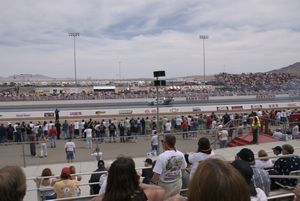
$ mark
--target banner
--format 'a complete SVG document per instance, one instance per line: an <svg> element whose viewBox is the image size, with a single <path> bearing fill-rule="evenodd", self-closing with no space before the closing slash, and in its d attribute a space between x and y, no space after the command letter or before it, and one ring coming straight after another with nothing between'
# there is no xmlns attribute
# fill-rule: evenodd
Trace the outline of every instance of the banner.
<svg viewBox="0 0 300 201"><path fill-rule="evenodd" d="M95 114L98 115L102 115L106 113L106 111L95 111Z"/></svg>
<svg viewBox="0 0 300 201"><path fill-rule="evenodd" d="M70 112L70 114L68 115L73 116L78 116L82 115L82 112Z"/></svg>
<svg viewBox="0 0 300 201"><path fill-rule="evenodd" d="M44 113L44 117L54 117L54 113L52 112L48 113Z"/></svg>
<svg viewBox="0 0 300 201"><path fill-rule="evenodd" d="M251 105L251 108L254 109L261 109L262 107L262 105Z"/></svg>
<svg viewBox="0 0 300 201"><path fill-rule="evenodd" d="M192 110L194 112L201 112L201 108L199 107L193 107Z"/></svg>
<svg viewBox="0 0 300 201"><path fill-rule="evenodd" d="M243 106L241 105L237 105L239 106L231 106L231 109L234 110L243 110Z"/></svg>
<svg viewBox="0 0 300 201"><path fill-rule="evenodd" d="M31 117L31 114L27 113L23 113L19 114L16 114L16 117L20 118L21 117Z"/></svg>
<svg viewBox="0 0 300 201"><path fill-rule="evenodd" d="M128 115L133 113L133 110L120 110L119 113L121 115Z"/></svg>
<svg viewBox="0 0 300 201"><path fill-rule="evenodd" d="M217 107L217 111L227 111L228 110L228 106L219 106L221 107Z"/></svg>

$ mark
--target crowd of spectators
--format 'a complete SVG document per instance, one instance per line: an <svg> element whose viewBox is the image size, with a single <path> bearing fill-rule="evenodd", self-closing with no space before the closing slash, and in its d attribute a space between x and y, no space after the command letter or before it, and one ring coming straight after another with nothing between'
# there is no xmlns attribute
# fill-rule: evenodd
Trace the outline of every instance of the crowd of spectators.
<svg viewBox="0 0 300 201"><path fill-rule="evenodd" d="M219 139L221 148L224 148L231 138L249 131L253 117L257 115L260 120L260 132L271 134L275 137L285 140L290 135L295 139L299 134L299 128L298 123L288 123L288 119L290 115L298 112L296 109L292 110L273 110L269 111L264 111L258 110L256 115L254 112L250 113L234 113L216 114L213 112L210 114L201 114L181 116L161 116L158 122L155 117L131 117L107 119L98 119L80 120L67 121L69 120L59 121L30 122L0 123L0 143L9 142L19 142L30 141L33 146L35 141L40 141L42 145L46 146L48 139L52 148L56 148L56 139L86 138L87 148L92 149L92 139L95 138L101 143L105 142L116 142L119 137L119 142L124 143L130 141L137 142L137 136L153 135L156 131L160 133L172 133L176 132L182 135L182 139L195 138L198 133L217 134ZM41 155L47 155L47 150L41 146ZM34 150L32 156L36 155ZM275 131L274 126L278 127ZM281 129L281 124L284 129ZM271 128L273 125L273 131Z"/></svg>
<svg viewBox="0 0 300 201"><path fill-rule="evenodd" d="M286 94L287 92L291 92L298 91L299 93L300 78L286 73L254 73L244 74L246 73L238 74L232 74L223 73L215 75L215 79L219 84L224 86L224 88L217 89L218 93L233 93L238 95L269 94Z"/></svg>
<svg viewBox="0 0 300 201"><path fill-rule="evenodd" d="M199 97L206 98L209 96L222 96L245 95L251 95L268 94L272 95L277 94L284 94L288 93L294 95L299 93L300 78L286 73L266 73L232 74L223 73L215 75L213 82L212 80L205 86L194 83L193 85L187 85L184 83L175 87L173 86L168 86L164 88L164 90L159 92L159 96L172 97ZM0 92L0 101L33 101L56 100L81 100L104 99L120 99L143 98L155 98L156 94L155 90L152 90L150 85L142 88L136 87L133 89L119 90L115 92L110 91L90 92L80 91L77 93L71 92L55 93L51 94L47 93L36 93L33 89L26 92L20 90L20 88L2 89Z"/></svg>
<svg viewBox="0 0 300 201"><path fill-rule="evenodd" d="M190 153L186 157L177 149L175 136L169 134L164 136L163 145L164 150L158 157L152 166L153 176L146 181L142 179L139 172L135 167L135 163L133 159L129 157L123 156L118 157L110 166L107 173L102 160L98 161L98 169L92 174L90 179L91 195L97 195L92 201L105 200L114 200L118 201L129 200L142 201L151 200L155 201L164 200L172 201L201 200L218 201L216 200L235 201L267 201L267 197L274 190L282 188L287 189L294 188L295 200L300 200L300 187L297 183L297 179L291 178L277 178L273 175L289 175L294 171L300 171L300 157L294 154L294 147L289 144L285 144L281 146L277 146L273 148L274 154L280 147L281 152L268 167L260 166L257 161L267 159L259 159L255 160L255 156L252 150L247 148L242 148L236 155L236 159L232 162L226 161L213 154L208 157L203 155L203 151L207 151L211 150L209 140L204 137L198 140L198 148L201 148L200 152ZM59 198L67 198L81 196L79 185L81 177L76 175L74 166L62 168L60 176L55 178L52 172L49 168L45 168L40 176L34 180L43 196L43 200ZM26 178L22 168L15 166L6 166L0 170L0 184L1 200L11 201L16 200L22 201L26 193ZM183 186L183 180L186 180L183 175L183 171L189 170L194 168L194 173L187 176L187 186ZM187 188L187 194L179 190ZM190 160L191 156L196 157L198 160ZM188 196L183 198L182 194ZM219 191L214 191L216 187ZM151 161L147 158L146 162ZM261 150L258 152L267 152Z"/></svg>

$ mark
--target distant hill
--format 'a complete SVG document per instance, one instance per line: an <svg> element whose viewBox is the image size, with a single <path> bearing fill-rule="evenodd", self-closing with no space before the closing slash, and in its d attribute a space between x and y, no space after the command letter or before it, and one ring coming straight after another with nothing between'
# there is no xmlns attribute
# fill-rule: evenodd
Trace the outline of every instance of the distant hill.
<svg viewBox="0 0 300 201"><path fill-rule="evenodd" d="M55 78L53 78L46 76L38 74L20 74L18 75L13 75L6 77L0 77L0 80L3 81L36 81L51 80L55 80Z"/></svg>
<svg viewBox="0 0 300 201"><path fill-rule="evenodd" d="M269 73L288 73L292 75L296 75L296 76L300 77L300 62L296 62L298 63L295 63L286 67L281 68L276 70L269 71Z"/></svg>

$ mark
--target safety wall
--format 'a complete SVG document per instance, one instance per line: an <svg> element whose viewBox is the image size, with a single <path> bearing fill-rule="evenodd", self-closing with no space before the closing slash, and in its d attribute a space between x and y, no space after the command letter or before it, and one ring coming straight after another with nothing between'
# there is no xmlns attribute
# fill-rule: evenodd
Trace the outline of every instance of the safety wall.
<svg viewBox="0 0 300 201"><path fill-rule="evenodd" d="M201 106L196 104L192 106L171 106L173 105L159 107L159 113L169 114L192 113L219 112L221 113L226 112L238 112L247 111L254 110L252 111L263 110L282 109L295 108L300 107L300 102L298 101L296 102L281 102L273 103L275 102L265 103L259 103L259 102L255 104L251 103L247 104L217 104L213 105ZM156 115L156 106L146 106L142 108L115 109L104 109L86 110L82 110L79 108L75 110L61 110L59 114L61 117L80 118L82 115L83 117L90 116L105 116L109 115L113 116L122 115ZM22 112L0 112L0 119L17 119L40 118L49 118L54 117L54 111L44 111Z"/></svg>

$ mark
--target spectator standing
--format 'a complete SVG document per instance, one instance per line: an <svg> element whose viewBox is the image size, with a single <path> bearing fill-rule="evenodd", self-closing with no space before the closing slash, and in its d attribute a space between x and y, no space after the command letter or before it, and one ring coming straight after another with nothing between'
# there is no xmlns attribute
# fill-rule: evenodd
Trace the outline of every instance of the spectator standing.
<svg viewBox="0 0 300 201"><path fill-rule="evenodd" d="M74 124L70 123L72 124L69 124L69 137L73 139L74 137Z"/></svg>
<svg viewBox="0 0 300 201"><path fill-rule="evenodd" d="M30 143L30 152L32 157L36 157L36 148L35 135L32 134L28 136Z"/></svg>
<svg viewBox="0 0 300 201"><path fill-rule="evenodd" d="M102 156L102 152L100 152L100 147L99 149L98 144L96 148L94 151L91 155L91 156L96 157L94 158L98 161L100 161Z"/></svg>
<svg viewBox="0 0 300 201"><path fill-rule="evenodd" d="M155 183L157 181L159 186L163 187L165 189L166 195L165 193L165 198L167 198L175 195L179 193L182 186L181 171L185 169L187 165L183 153L177 150L175 146L176 142L176 137L173 135L165 135L163 140L162 141L162 145L165 151L163 153L158 156L156 163L153 170L154 174L152 179Z"/></svg>
<svg viewBox="0 0 300 201"><path fill-rule="evenodd" d="M67 162L70 163L68 162L73 162L73 160L75 156L75 143L71 141L73 140L71 139L70 138L68 142L66 142L65 147Z"/></svg>
<svg viewBox="0 0 300 201"><path fill-rule="evenodd" d="M3 123L0 125L0 143L4 143L6 139L6 130Z"/></svg>
<svg viewBox="0 0 300 201"><path fill-rule="evenodd" d="M219 125L218 128L219 129L218 133L218 137L220 145L220 148L225 148L228 141L228 137L229 135L227 130L223 129L222 130L223 126L221 125Z"/></svg>
<svg viewBox="0 0 300 201"><path fill-rule="evenodd" d="M66 119L63 124L62 131L63 129L64 138L65 140L69 138L69 125Z"/></svg>
<svg viewBox="0 0 300 201"><path fill-rule="evenodd" d="M153 132L152 130L151 145L151 154L155 156L157 155L158 147L158 137L157 132L155 129Z"/></svg>
<svg viewBox="0 0 300 201"><path fill-rule="evenodd" d="M145 135L146 125L145 119L143 117L140 121L141 127L141 135Z"/></svg>
<svg viewBox="0 0 300 201"><path fill-rule="evenodd" d="M188 139L188 130L189 128L188 121L189 120L185 119L182 124L182 133L183 139Z"/></svg>
<svg viewBox="0 0 300 201"><path fill-rule="evenodd" d="M189 155L188 158L188 162L192 164L192 166L190 174L190 180L193 176L193 175L195 172L200 163L201 162L207 159L212 158L216 155L215 154L211 148L209 140L205 137L203 137L199 139L198 144L198 148L196 152Z"/></svg>
<svg viewBox="0 0 300 201"><path fill-rule="evenodd" d="M74 131L75 137L79 137L79 122L76 120L74 123Z"/></svg>
<svg viewBox="0 0 300 201"><path fill-rule="evenodd" d="M109 138L110 136L109 142L116 142L115 138L116 132L116 125L115 127L114 123L111 123L108 128L109 132Z"/></svg>
<svg viewBox="0 0 300 201"><path fill-rule="evenodd" d="M12 125L10 124L12 123L8 123L8 126L6 130L7 132L7 140L9 141L13 141L14 131L14 129Z"/></svg>
<svg viewBox="0 0 300 201"><path fill-rule="evenodd" d="M56 128L53 124L49 131L48 136L50 137L51 147L52 148L56 148L56 144L57 132Z"/></svg>
<svg viewBox="0 0 300 201"><path fill-rule="evenodd" d="M85 129L84 132L84 133L86 137L87 148L90 149L92 149L92 129L89 127Z"/></svg>
<svg viewBox="0 0 300 201"><path fill-rule="evenodd" d="M59 121L56 121L55 125L57 133L57 139L60 139L61 133L61 125Z"/></svg>
<svg viewBox="0 0 300 201"><path fill-rule="evenodd" d="M120 141L121 143L125 143L125 128L123 123L121 122L119 122L118 126L120 137Z"/></svg>
<svg viewBox="0 0 300 201"><path fill-rule="evenodd" d="M47 141L48 141L44 134L42 134L40 140L40 155L41 159L43 157L47 157Z"/></svg>
<svg viewBox="0 0 300 201"><path fill-rule="evenodd" d="M252 130L253 138L252 143L254 144L258 144L258 141L259 129L261 126L260 121L258 116L254 113L254 114L251 126Z"/></svg>
<svg viewBox="0 0 300 201"><path fill-rule="evenodd" d="M106 128L103 123L102 121L99 127L100 141L100 143L103 143L104 141L105 136Z"/></svg>
<svg viewBox="0 0 300 201"><path fill-rule="evenodd" d="M170 121L171 120L167 120L167 122L165 124L165 133L171 133L172 125Z"/></svg>

